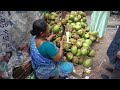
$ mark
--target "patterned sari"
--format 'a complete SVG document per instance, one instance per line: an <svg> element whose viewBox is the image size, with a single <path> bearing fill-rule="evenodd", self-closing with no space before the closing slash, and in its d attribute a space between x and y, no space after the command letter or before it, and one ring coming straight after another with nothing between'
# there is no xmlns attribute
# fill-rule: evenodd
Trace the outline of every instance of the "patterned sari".
<svg viewBox="0 0 120 90"><path fill-rule="evenodd" d="M54 62L54 60L51 60L44 57L40 54L36 46L35 37L34 35L33 38L31 40L31 45L30 47L31 51L32 65L32 66L36 73L36 76L40 79L47 79L53 76L60 76L64 77L69 75L73 70L73 68L74 68L72 63L63 61L62 60L59 62Z"/></svg>

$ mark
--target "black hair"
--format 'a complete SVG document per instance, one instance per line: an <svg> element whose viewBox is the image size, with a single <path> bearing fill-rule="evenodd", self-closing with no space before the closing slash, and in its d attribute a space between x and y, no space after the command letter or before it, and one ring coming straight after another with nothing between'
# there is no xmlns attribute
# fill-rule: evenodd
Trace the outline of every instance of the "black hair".
<svg viewBox="0 0 120 90"><path fill-rule="evenodd" d="M46 31L48 26L47 22L43 19L39 19L35 21L34 20L33 26L33 30L30 31L30 32L34 37L34 35L39 36L39 35L41 32L45 32Z"/></svg>

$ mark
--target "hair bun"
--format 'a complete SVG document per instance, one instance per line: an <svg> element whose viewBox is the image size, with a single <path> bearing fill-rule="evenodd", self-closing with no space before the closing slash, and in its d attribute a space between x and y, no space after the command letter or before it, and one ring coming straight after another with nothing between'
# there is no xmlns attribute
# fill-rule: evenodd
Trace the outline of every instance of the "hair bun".
<svg viewBox="0 0 120 90"><path fill-rule="evenodd" d="M30 32L33 36L36 35L36 32L33 30L30 31Z"/></svg>

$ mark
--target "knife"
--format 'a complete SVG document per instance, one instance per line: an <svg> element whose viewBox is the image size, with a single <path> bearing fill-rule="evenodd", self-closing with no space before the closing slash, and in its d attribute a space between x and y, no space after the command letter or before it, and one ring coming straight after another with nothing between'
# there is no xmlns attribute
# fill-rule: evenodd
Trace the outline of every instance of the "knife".
<svg viewBox="0 0 120 90"><path fill-rule="evenodd" d="M65 27L66 26L62 25L63 30L62 31L61 38L62 38L65 32Z"/></svg>

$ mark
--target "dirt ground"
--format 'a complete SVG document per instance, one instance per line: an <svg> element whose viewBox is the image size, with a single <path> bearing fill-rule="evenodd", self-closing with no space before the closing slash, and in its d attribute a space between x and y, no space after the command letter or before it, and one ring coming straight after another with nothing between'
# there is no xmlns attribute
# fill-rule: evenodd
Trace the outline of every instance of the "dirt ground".
<svg viewBox="0 0 120 90"><path fill-rule="evenodd" d="M91 68L91 73L89 74L84 74L84 73L80 76L79 72L83 72L83 69L80 68L83 66L77 66L75 67L76 73L77 76L73 75L74 76L78 78L78 79L82 77L83 78L86 76L90 76L90 79L102 79L101 76L101 74L105 74L111 76L112 74L104 69L108 66L109 67L113 67L114 69L114 66L109 63L109 59L107 55L106 54L108 48L115 35L117 30L117 26L120 25L120 18L115 16L114 14L114 16L110 16L110 17L106 33L104 37L100 40L100 43L95 43L93 46L94 50L95 48L96 53L95 57L91 60L93 60L93 66ZM88 18L88 23L90 23L90 16L86 17Z"/></svg>

